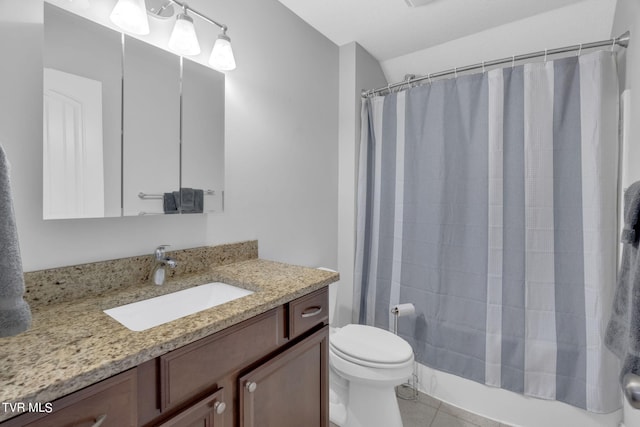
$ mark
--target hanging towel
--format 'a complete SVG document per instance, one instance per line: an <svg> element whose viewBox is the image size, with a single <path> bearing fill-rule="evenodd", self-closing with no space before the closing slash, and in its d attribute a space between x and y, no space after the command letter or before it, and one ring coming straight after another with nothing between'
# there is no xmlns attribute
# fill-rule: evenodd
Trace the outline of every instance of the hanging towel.
<svg viewBox="0 0 640 427"><path fill-rule="evenodd" d="M630 244L636 248L638 247L638 238L640 233L638 233L638 219L640 212L640 181L631 185L625 192L624 201L625 205L624 216L624 226L621 237L622 243Z"/></svg>
<svg viewBox="0 0 640 427"><path fill-rule="evenodd" d="M164 193L163 196L163 209L165 214L177 214L178 212L178 207L173 192L168 192L170 193Z"/></svg>
<svg viewBox="0 0 640 427"><path fill-rule="evenodd" d="M203 199L204 193L202 189L184 188L179 191L175 191L172 193L177 207L181 213L203 213Z"/></svg>
<svg viewBox="0 0 640 427"><path fill-rule="evenodd" d="M31 314L29 306L23 298L25 287L17 232L9 179L9 164L2 146L0 144L0 239L2 250L0 258L0 337L16 335L28 329L31 325Z"/></svg>
<svg viewBox="0 0 640 427"><path fill-rule="evenodd" d="M640 209L640 181L633 184L624 192L624 226L621 237L623 245L622 257L612 312L607 328L605 339L606 346L622 361L623 365L620 375L620 380L628 373L640 374L640 256L638 249L640 224L638 220Z"/></svg>
<svg viewBox="0 0 640 427"><path fill-rule="evenodd" d="M178 212L181 210L181 195L180 191L173 191L172 194L174 199L174 203Z"/></svg>
<svg viewBox="0 0 640 427"><path fill-rule="evenodd" d="M181 209L183 213L189 213L193 212L194 208L194 188L181 188Z"/></svg>
<svg viewBox="0 0 640 427"><path fill-rule="evenodd" d="M194 196L193 213L203 213L204 195L204 191L201 189L194 189Z"/></svg>

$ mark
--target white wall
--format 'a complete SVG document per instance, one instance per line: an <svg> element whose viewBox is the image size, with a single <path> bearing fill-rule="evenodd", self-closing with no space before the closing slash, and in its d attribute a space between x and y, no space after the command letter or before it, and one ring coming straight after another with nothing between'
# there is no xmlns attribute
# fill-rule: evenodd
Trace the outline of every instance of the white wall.
<svg viewBox="0 0 640 427"><path fill-rule="evenodd" d="M393 82L402 81L405 74L424 75L450 69L531 52L606 39L610 37L616 0L584 0L584 1L518 21L507 24L419 51L381 62L388 81Z"/></svg>
<svg viewBox="0 0 640 427"><path fill-rule="evenodd" d="M175 249L258 238L262 257L287 262L310 265L322 264L336 267L337 227L338 89L338 48L274 0L218 1L191 1L190 5L229 25L238 69L227 74L226 119L226 213L219 215L197 215L42 221L42 0L0 0L0 52L4 58L0 73L0 139L12 165L11 176L24 271L150 253L159 244L172 244Z"/></svg>
<svg viewBox="0 0 640 427"><path fill-rule="evenodd" d="M622 189L626 188L632 183L640 179L640 169L638 165L640 158L640 123L637 119L640 108L640 104L637 99L637 92L640 87L640 45L638 37L640 33L640 5L637 0L618 0L611 32L612 36L618 35L628 30L631 30L631 40L628 48L618 54L619 71L621 91L630 90L629 109L625 114L624 135L626 144L623 148L622 169ZM624 423L626 427L640 427L640 410L635 410L624 400Z"/></svg>
<svg viewBox="0 0 640 427"><path fill-rule="evenodd" d="M628 48L619 54L619 71L621 91L629 90L631 94L629 115L631 119L626 124L628 128L627 140L631 143L624 147L626 156L623 160L623 166L622 186L626 188L630 184L640 179L640 170L637 166L640 155L640 144L637 140L640 136L640 121L634 119L640 110L640 104L636 101L637 97L636 92L640 86L640 42L638 38L640 31L640 4L635 0L619 0L617 6L611 34L618 34L628 30L631 32L631 39Z"/></svg>

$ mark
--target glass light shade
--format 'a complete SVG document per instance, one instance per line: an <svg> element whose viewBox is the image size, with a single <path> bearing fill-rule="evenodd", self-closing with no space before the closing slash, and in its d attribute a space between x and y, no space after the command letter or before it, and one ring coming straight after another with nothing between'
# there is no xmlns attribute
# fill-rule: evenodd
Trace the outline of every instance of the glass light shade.
<svg viewBox="0 0 640 427"><path fill-rule="evenodd" d="M209 64L216 69L226 71L234 70L236 68L236 64L230 42L230 38L224 34L220 34L215 43L209 60Z"/></svg>
<svg viewBox="0 0 640 427"><path fill-rule="evenodd" d="M168 47L177 54L184 55L198 55L201 51L192 18L185 14L178 14L175 24L168 43Z"/></svg>
<svg viewBox="0 0 640 427"><path fill-rule="evenodd" d="M121 29L134 34L143 35L149 34L149 24L144 0L119 0L110 14L110 20Z"/></svg>

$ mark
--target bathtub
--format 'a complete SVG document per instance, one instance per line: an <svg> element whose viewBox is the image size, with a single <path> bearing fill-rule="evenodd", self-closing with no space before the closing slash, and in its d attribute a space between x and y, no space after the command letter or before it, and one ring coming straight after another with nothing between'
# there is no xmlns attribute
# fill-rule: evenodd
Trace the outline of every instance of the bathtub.
<svg viewBox="0 0 640 427"><path fill-rule="evenodd" d="M626 425L621 424L623 416L623 409L607 414L594 414L558 401L549 401L525 396L509 391L480 384L476 382L417 364L418 386L420 391L445 402L465 410L512 426L537 427L640 427L636 422L627 417Z"/></svg>

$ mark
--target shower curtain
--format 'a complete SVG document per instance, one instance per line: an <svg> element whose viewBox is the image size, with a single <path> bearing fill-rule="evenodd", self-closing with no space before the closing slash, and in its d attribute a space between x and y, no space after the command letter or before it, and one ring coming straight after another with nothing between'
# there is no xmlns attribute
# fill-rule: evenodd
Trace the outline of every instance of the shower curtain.
<svg viewBox="0 0 640 427"><path fill-rule="evenodd" d="M561 401L594 412L611 412L621 406L617 359L602 344L616 280L618 143L618 89L615 54L607 51L489 71L435 82L396 93L362 100L362 134L359 168L355 290L356 321L390 329L390 306L411 301L416 307L416 318L400 320L399 333L412 344L419 363L485 384L536 397Z"/></svg>

